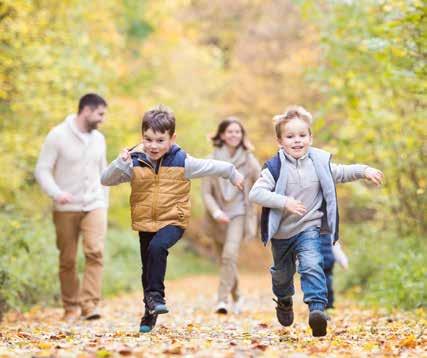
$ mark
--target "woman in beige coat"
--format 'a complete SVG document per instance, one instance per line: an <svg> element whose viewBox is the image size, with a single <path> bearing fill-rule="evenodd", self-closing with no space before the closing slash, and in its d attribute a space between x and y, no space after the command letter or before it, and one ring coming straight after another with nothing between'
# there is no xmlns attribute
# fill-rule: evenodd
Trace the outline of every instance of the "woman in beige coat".
<svg viewBox="0 0 427 358"><path fill-rule="evenodd" d="M229 117L219 124L216 134L211 139L215 148L211 158L232 162L245 179L243 192L237 190L224 179L209 177L203 179L202 186L203 200L207 210L206 217L208 235L214 239L216 249L221 258L220 281L218 292L218 302L216 308L217 313L227 314L229 310L229 297L231 293L234 311L240 313L242 300L239 291L237 265L238 253L241 241L245 238L253 238L257 232L257 216L255 207L248 200L248 194L254 182L258 179L261 169L258 162L250 150L250 145L246 138L245 128L236 117Z"/></svg>

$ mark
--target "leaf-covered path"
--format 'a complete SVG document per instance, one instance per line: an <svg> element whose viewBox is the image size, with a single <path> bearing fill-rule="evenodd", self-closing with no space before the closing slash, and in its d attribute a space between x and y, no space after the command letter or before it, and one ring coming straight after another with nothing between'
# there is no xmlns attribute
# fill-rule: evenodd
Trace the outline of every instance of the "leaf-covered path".
<svg viewBox="0 0 427 358"><path fill-rule="evenodd" d="M291 328L282 328L275 318L274 303L271 299L269 275L264 274L242 276L242 284L246 299L243 314L237 315L220 316L213 313L217 280L215 276L198 276L167 282L169 314L159 317L158 324L152 333L140 335L137 331L142 309L140 294L128 295L104 301L102 306L103 320L89 322L79 321L71 325L60 321L61 310L35 308L25 315L9 314L1 325L0 334L0 357L104 357L117 356L158 357L164 355L177 355L201 357L253 357L360 356L401 356L427 357L427 336L424 331L426 320L425 313L420 310L410 315L400 312L389 314L382 312L358 309L350 302L341 302L331 316L327 336L323 338L312 338L307 323L307 311L299 295L296 299L296 321Z"/></svg>

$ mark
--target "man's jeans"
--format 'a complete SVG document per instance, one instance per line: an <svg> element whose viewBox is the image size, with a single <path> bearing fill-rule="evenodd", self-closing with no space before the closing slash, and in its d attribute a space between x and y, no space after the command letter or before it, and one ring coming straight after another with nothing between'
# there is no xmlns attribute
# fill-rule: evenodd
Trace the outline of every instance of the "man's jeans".
<svg viewBox="0 0 427 358"><path fill-rule="evenodd" d="M164 288L165 290L164 282L167 263L168 249L174 245L182 236L184 232L184 229L172 225L168 225L156 232L139 232L140 242L140 252L142 264L142 276L141 276L144 293L144 302L147 295L151 295L156 303L164 303Z"/></svg>
<svg viewBox="0 0 427 358"><path fill-rule="evenodd" d="M304 302L309 305L310 310L323 310L327 302L327 292L325 276L323 269L323 258L321 252L321 245L319 228L312 227L288 239L271 239L273 259L273 265L270 270L272 275L273 293L280 299L290 298L295 292L293 279L296 269L296 260L298 260L298 271L301 276L301 286L304 296Z"/></svg>

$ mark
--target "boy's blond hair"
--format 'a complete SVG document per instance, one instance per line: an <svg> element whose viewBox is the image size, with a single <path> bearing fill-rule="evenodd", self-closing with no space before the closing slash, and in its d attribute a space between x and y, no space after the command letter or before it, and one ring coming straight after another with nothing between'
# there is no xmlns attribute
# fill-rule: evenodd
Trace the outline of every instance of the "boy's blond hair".
<svg viewBox="0 0 427 358"><path fill-rule="evenodd" d="M277 138L281 138L282 127L291 120L297 118L302 120L308 124L310 136L311 134L311 126L313 119L311 113L307 111L304 107L295 105L293 105L286 108L285 112L277 115L273 117L274 124Z"/></svg>

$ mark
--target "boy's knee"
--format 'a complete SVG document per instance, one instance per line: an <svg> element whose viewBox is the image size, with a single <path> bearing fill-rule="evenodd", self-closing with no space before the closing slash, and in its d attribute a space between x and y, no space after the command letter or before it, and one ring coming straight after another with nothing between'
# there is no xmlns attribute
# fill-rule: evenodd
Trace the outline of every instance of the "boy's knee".
<svg viewBox="0 0 427 358"><path fill-rule="evenodd" d="M151 241L148 247L149 252L153 254L161 254L159 253L167 252L167 246L159 240L155 240Z"/></svg>
<svg viewBox="0 0 427 358"><path fill-rule="evenodd" d="M299 266L299 272L302 273L310 271L315 271L322 270L323 273L323 259L320 253L318 254L313 253L313 254L305 256L305 257L300 259Z"/></svg>

